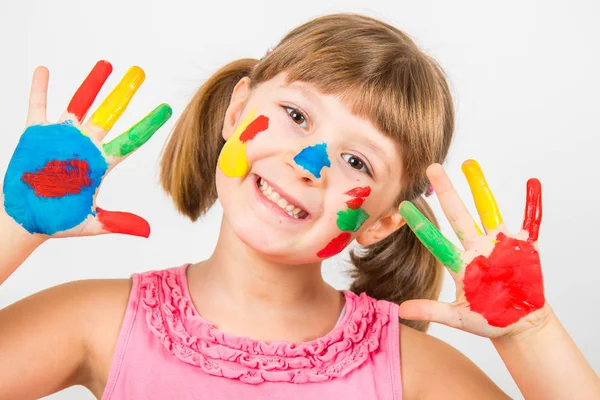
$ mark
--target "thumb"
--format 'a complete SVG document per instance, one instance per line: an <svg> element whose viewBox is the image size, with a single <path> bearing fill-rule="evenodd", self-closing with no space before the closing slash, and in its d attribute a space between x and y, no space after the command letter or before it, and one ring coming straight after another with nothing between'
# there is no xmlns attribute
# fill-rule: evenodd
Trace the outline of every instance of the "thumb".
<svg viewBox="0 0 600 400"><path fill-rule="evenodd" d="M150 227L148 222L143 218L132 213L111 211L104 210L99 207L96 208L97 220L101 223L102 229L108 233L117 233L138 236L148 238L150 233Z"/></svg>
<svg viewBox="0 0 600 400"><path fill-rule="evenodd" d="M417 320L434 322L446 325L455 328L462 329L463 325L462 317L456 308L451 304L441 302L433 300L418 299L420 300L408 300L399 305L398 313L399 317L408 320Z"/></svg>

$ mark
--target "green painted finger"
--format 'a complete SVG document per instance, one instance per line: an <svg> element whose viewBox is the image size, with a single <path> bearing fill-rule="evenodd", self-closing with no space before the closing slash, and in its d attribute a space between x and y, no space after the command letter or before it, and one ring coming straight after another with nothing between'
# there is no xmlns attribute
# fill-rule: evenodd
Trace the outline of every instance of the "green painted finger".
<svg viewBox="0 0 600 400"><path fill-rule="evenodd" d="M463 267L463 263L460 253L452 243L447 239L443 235L411 202L406 201L401 204L399 211L401 215L417 237L430 252L445 266L455 273L459 273Z"/></svg>
<svg viewBox="0 0 600 400"><path fill-rule="evenodd" d="M134 151L148 141L152 135L172 116L172 110L170 106L166 104L162 104L157 107L145 117L126 131L108 143L103 144L103 149L105 154L111 156L120 158L125 156Z"/></svg>

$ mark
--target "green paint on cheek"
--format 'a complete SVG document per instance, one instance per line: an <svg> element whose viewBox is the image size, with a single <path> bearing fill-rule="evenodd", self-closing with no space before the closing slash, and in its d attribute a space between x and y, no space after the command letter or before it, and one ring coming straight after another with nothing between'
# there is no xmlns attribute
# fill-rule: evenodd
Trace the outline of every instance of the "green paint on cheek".
<svg viewBox="0 0 600 400"><path fill-rule="evenodd" d="M338 212L337 225L340 230L345 231L349 231L356 232L361 226L368 218L369 214L365 212L361 207L355 210L348 208L346 210Z"/></svg>
<svg viewBox="0 0 600 400"><path fill-rule="evenodd" d="M115 157L123 157L129 154L147 142L158 129L171 117L172 113L171 107L165 104L161 104L127 131L111 141L103 145L104 154Z"/></svg>
<svg viewBox="0 0 600 400"><path fill-rule="evenodd" d="M447 239L443 235L411 202L406 201L402 203L399 211L406 222L417 237L424 245L441 263L452 271L456 273L460 272L463 266L463 262L460 253L452 243Z"/></svg>

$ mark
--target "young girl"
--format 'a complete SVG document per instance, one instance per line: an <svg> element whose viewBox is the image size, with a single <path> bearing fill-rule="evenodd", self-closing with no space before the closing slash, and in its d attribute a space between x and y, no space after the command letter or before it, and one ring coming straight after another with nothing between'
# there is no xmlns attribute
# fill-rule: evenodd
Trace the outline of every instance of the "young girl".
<svg viewBox="0 0 600 400"><path fill-rule="evenodd" d="M317 18L293 30L261 60L241 59L224 66L200 88L178 121L161 162L161 182L179 210L194 221L219 199L224 211L215 253L205 261L135 274L128 280L83 280L60 285L30 296L0 311L0 399L35 399L74 385L84 385L99 399L225 399L236 398L301 399L387 399L506 398L502 391L461 353L424 332L431 320L491 339L526 399L600 399L600 382L545 300L537 244L541 213L541 189L538 180L529 180L523 230L510 235L477 162L470 160L463 165L483 226L474 222L441 166L453 135L453 106L442 69L399 30L375 19L353 14L336 14ZM102 141L145 77L142 70L134 66L88 121L84 118L112 68L108 62L99 62L78 90L57 125L46 121L47 69L39 68L34 72L27 125L6 171L0 211L0 284L47 238L119 233L148 236L149 224L134 214L106 211L96 205L97 190L108 171L143 144L172 115L169 106L161 105L131 129L110 142ZM362 247L351 253L355 280L350 290L339 292L322 280L321 261L338 253L354 240ZM430 183L465 250L459 250L440 234L424 196L430 192ZM456 282L457 298L453 305L436 302L445 265Z"/></svg>

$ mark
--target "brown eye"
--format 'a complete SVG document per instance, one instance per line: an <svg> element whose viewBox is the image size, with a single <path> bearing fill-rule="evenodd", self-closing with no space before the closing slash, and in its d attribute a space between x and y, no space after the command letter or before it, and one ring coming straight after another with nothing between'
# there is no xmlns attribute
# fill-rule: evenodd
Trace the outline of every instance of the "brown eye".
<svg viewBox="0 0 600 400"><path fill-rule="evenodd" d="M294 108L288 107L284 107L288 113L291 119L297 124L301 126L302 126L302 124L306 122L306 119L304 115L298 110ZM306 125L302 127L306 128ZM287 110L291 110L291 112L289 111Z"/></svg>
<svg viewBox="0 0 600 400"><path fill-rule="evenodd" d="M369 170L363 161L363 160L356 156L351 154L345 153L343 155L342 153L342 158L353 168L366 173L371 176L371 174Z"/></svg>

